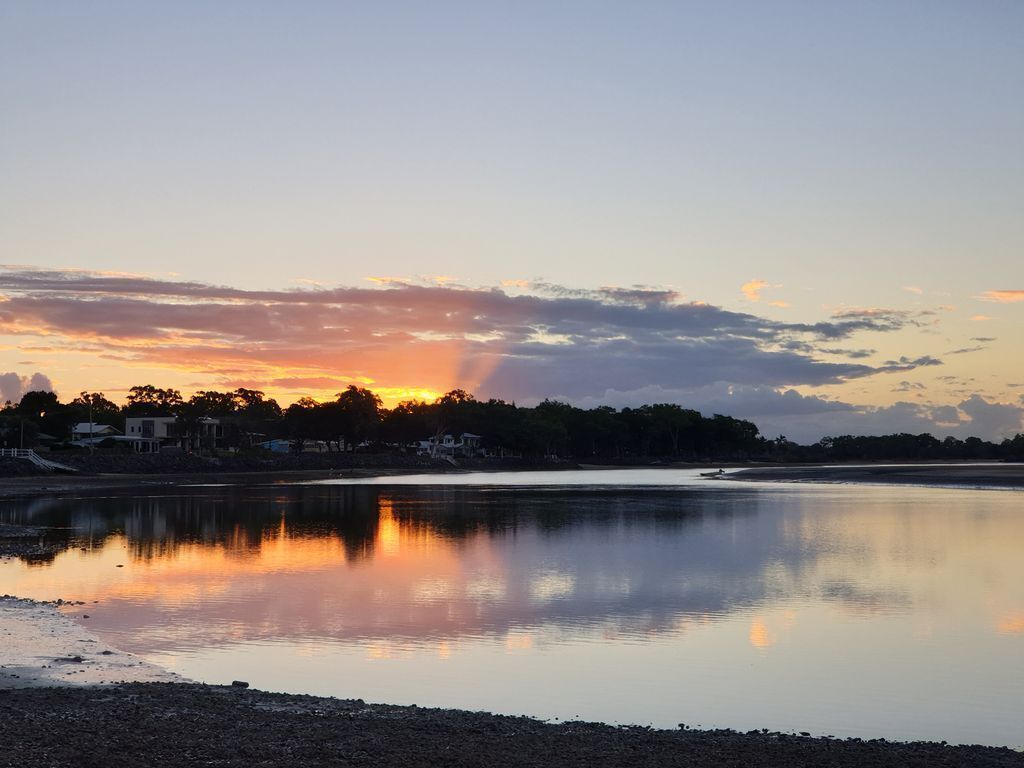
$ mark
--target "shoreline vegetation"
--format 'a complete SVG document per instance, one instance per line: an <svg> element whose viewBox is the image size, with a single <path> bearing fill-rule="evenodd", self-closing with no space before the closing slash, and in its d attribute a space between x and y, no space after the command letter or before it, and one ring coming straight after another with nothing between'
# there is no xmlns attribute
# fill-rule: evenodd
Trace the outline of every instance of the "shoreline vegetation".
<svg viewBox="0 0 1024 768"><path fill-rule="evenodd" d="M751 421L717 413L709 416L675 403L657 403L618 409L606 406L583 409L562 401L546 400L531 408L497 399L477 400L474 395L456 388L432 401L405 401L387 409L373 391L352 385L325 403L305 397L285 408L259 390L198 391L186 401L178 391L148 385L131 387L122 406L97 393L84 392L66 404L52 391L31 391L0 409L0 446L7 448L39 448L55 461L73 466L105 456L111 466L139 461L140 455L173 451L184 461L196 454L228 463L253 465L270 458L310 462L318 455L344 454L371 462L420 459L483 459L544 463L553 460L593 463L739 462L826 463L853 461L1024 460L1024 433L999 441L903 433L874 436L830 435L811 445L801 445L781 435L770 439ZM124 468L105 471L140 471Z"/></svg>

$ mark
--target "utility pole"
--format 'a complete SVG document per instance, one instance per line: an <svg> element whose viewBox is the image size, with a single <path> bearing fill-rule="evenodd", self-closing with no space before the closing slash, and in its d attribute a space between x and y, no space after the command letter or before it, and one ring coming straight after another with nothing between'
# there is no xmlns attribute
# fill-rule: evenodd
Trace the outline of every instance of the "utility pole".
<svg viewBox="0 0 1024 768"><path fill-rule="evenodd" d="M89 451L91 456L94 452L93 437L93 432L94 426L93 426L92 403L92 396L90 393L87 398L89 409Z"/></svg>

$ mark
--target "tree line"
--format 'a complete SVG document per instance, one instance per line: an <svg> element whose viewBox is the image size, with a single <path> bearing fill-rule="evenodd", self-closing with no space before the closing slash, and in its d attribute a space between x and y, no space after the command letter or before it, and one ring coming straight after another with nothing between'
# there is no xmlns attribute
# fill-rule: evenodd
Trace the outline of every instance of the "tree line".
<svg viewBox="0 0 1024 768"><path fill-rule="evenodd" d="M387 409L373 391L352 385L324 403L305 396L285 409L261 391L241 388L228 392L202 390L185 399L178 390L144 385L131 387L121 406L99 393L84 392L65 404L52 392L27 392L18 404L8 402L0 412L0 441L11 447L37 445L41 433L66 442L74 424L89 421L113 426L123 431L126 417L176 416L184 429L206 417L221 420L224 447L244 449L270 439L291 440L297 448L304 441L318 441L332 451L409 451L418 441L468 433L480 436L482 446L495 455L566 458L581 461L723 460L832 461L866 460L1024 459L1024 434L995 444L975 437L938 439L931 435L829 436L812 445L799 445L783 436L768 440L753 422L719 414L707 416L677 404L665 403L618 409L607 406L585 409L550 399L530 408L497 399L480 400L458 388L430 402L408 401Z"/></svg>

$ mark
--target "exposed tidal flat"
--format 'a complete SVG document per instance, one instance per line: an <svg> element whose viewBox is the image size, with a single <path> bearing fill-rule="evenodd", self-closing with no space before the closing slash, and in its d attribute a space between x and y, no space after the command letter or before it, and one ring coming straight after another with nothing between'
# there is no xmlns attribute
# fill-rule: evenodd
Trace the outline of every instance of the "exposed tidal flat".
<svg viewBox="0 0 1024 768"><path fill-rule="evenodd" d="M0 590L38 599L61 597L85 603L62 607L54 619L87 629L99 642L195 680L225 684L236 678L290 696L198 686L85 689L66 698L18 690L0 704L27 713L10 735L52 717L75 720L88 710L118 748L134 731L144 735L125 754L163 759L153 740L168 739L231 764L252 764L255 749L271 764L305 763L448 764L804 764L1021 764L1020 741L1024 596L1016 545L1021 539L1018 494L964 489L716 481L694 469L430 476L373 480L304 476L297 482L179 483L7 500L0 508L8 555L0 565ZM81 735L82 755L106 756L99 736ZM41 766L73 745L54 742L38 753ZM541 720L471 713L465 709L531 715ZM237 730L204 725L205 720L239 722ZM322 730L341 730L316 753ZM630 724L620 728L580 724L578 720ZM366 705L354 698L422 707ZM191 730L179 736L171 711ZM941 741L996 747L947 747ZM315 692L338 700L295 697Z"/></svg>

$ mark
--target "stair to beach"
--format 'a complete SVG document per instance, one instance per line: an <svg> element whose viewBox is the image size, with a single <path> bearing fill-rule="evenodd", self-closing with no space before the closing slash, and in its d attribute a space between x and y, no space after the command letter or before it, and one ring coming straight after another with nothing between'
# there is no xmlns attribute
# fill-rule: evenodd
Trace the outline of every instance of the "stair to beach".
<svg viewBox="0 0 1024 768"><path fill-rule="evenodd" d="M16 458L26 460L43 469L50 472L58 472L77 473L79 470L61 463L45 459L31 449L0 449L0 457L5 457Z"/></svg>

